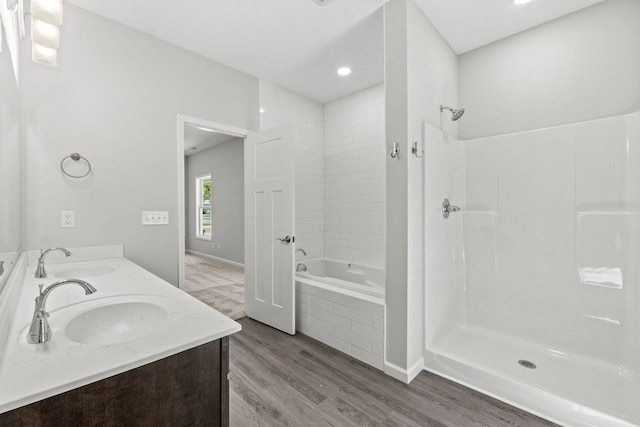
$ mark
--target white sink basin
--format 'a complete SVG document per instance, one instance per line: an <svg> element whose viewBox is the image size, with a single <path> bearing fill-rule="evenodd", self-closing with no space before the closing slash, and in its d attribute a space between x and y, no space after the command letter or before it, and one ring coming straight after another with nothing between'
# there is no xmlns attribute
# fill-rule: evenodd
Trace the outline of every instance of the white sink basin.
<svg viewBox="0 0 640 427"><path fill-rule="evenodd" d="M59 278L66 279L74 278L79 279L98 276L105 275L111 273L115 271L112 267L106 266L91 266L87 267L81 267L73 268L61 271L55 274L55 277Z"/></svg>
<svg viewBox="0 0 640 427"><path fill-rule="evenodd" d="M163 330L162 325L168 318L168 311L162 306L154 302L140 301L121 301L98 306L85 311L72 318L67 324L63 333L72 341L83 344L100 345L108 345L133 341Z"/></svg>

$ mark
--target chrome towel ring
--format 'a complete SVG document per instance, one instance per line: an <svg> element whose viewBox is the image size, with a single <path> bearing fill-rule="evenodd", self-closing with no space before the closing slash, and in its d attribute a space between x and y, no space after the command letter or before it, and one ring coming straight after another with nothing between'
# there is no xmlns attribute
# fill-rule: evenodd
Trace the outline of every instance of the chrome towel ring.
<svg viewBox="0 0 640 427"><path fill-rule="evenodd" d="M91 173L92 169L90 162L84 157L77 153L71 153L70 155L63 158L60 163L60 168L63 173L68 176L72 178L84 178ZM67 159L70 159L77 162L83 160L86 165L87 170L86 173L79 175L75 175L71 174L65 170L64 164Z"/></svg>

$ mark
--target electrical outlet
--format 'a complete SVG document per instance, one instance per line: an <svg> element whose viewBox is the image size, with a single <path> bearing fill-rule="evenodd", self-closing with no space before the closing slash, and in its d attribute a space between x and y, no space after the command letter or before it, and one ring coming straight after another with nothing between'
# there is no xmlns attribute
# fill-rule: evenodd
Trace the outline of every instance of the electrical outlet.
<svg viewBox="0 0 640 427"><path fill-rule="evenodd" d="M73 211L61 211L61 228L75 228L75 212Z"/></svg>

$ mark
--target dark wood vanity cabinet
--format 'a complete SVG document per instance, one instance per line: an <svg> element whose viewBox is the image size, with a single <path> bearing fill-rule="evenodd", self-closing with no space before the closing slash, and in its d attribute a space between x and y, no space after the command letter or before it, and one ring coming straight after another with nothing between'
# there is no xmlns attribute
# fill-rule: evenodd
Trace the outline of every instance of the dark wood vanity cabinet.
<svg viewBox="0 0 640 427"><path fill-rule="evenodd" d="M228 336L160 360L8 412L0 415L0 426L49 426L53 427L78 426L229 426ZM25 381L37 381L37 378L25 378Z"/></svg>

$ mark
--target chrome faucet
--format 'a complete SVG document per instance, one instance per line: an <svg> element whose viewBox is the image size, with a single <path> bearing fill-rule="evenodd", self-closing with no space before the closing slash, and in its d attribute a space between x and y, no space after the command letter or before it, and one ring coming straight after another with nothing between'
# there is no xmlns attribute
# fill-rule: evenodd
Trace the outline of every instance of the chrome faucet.
<svg viewBox="0 0 640 427"><path fill-rule="evenodd" d="M38 265L35 274L35 278L46 278L47 275L44 264L45 257L48 252L56 250L62 251L65 255L67 257L71 256L71 252L66 249L62 248L52 248L45 250L41 250L41 254L38 261Z"/></svg>
<svg viewBox="0 0 640 427"><path fill-rule="evenodd" d="M35 299L35 307L31 325L27 339L30 344L34 344L45 343L51 339L52 333L47 320L49 316L45 309L46 300L49 294L56 288L65 284L74 283L79 285L84 288L86 295L97 292L96 288L84 281L76 279L66 279L54 283L49 286L43 291L43 285L39 284L39 294Z"/></svg>
<svg viewBox="0 0 640 427"><path fill-rule="evenodd" d="M296 266L296 272L305 272L307 271L307 267L306 265L302 263L298 263ZM307 254L305 250L301 248L295 251L295 253L302 252L302 253L305 257Z"/></svg>

